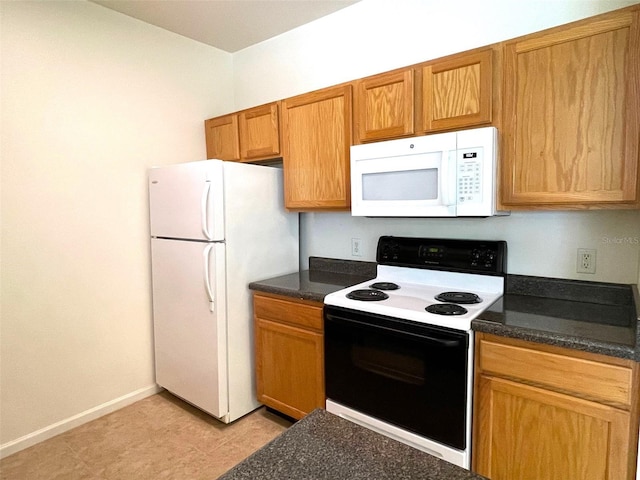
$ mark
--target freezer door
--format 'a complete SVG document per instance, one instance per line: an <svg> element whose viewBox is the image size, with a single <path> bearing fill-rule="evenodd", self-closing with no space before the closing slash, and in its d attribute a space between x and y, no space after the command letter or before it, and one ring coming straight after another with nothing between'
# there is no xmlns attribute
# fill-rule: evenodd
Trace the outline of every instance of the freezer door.
<svg viewBox="0 0 640 480"><path fill-rule="evenodd" d="M223 174L223 162L218 159L151 168L149 172L150 229L152 237L156 237L216 241L224 241Z"/></svg>
<svg viewBox="0 0 640 480"><path fill-rule="evenodd" d="M154 332L155 348L156 382L178 396L216 417L224 419L228 412L228 396L226 328L225 255L225 245L221 243L210 243L161 239L151 239L152 263Z"/></svg>

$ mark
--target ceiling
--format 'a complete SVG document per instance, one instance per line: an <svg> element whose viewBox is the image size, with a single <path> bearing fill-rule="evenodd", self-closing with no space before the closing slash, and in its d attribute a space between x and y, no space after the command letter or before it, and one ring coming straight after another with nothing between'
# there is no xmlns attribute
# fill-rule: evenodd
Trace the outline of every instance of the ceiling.
<svg viewBox="0 0 640 480"><path fill-rule="evenodd" d="M232 53L276 36L358 2L360 0L143 0L90 0L92 2L170 31Z"/></svg>

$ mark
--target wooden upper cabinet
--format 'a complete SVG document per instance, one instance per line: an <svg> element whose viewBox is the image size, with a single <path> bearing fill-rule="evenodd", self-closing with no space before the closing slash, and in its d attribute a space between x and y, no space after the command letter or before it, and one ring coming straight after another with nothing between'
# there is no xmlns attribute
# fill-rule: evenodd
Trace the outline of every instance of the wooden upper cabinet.
<svg viewBox="0 0 640 480"><path fill-rule="evenodd" d="M355 143L402 137L414 134L414 73L412 68L400 71L387 73L359 80L354 83L354 125Z"/></svg>
<svg viewBox="0 0 640 480"><path fill-rule="evenodd" d="M279 111L279 102L277 102L241 111L239 115L240 147L242 160L255 160L275 158L280 156Z"/></svg>
<svg viewBox="0 0 640 480"><path fill-rule="evenodd" d="M205 131L207 150L207 158L231 161L238 161L249 162L280 157L279 106L279 101L227 115L205 120Z"/></svg>
<svg viewBox="0 0 640 480"><path fill-rule="evenodd" d="M493 50L487 49L460 54L426 64L420 68L421 84L417 123L417 130L422 133L488 124L492 122L493 76Z"/></svg>
<svg viewBox="0 0 640 480"><path fill-rule="evenodd" d="M349 164L350 158L352 106L351 85L341 85L282 100L282 123L283 157L285 189L285 208L297 210L338 209L348 209L350 205L350 174Z"/></svg>
<svg viewBox="0 0 640 480"><path fill-rule="evenodd" d="M493 49L487 48L452 56L420 65L416 67L377 75L354 82L354 115L355 143L397 138L418 134L478 126L492 123L493 108Z"/></svg>
<svg viewBox="0 0 640 480"><path fill-rule="evenodd" d="M504 107L502 165L502 203L513 208L614 208L638 206L638 153L640 113L640 51L639 8L631 7L532 35L506 43L504 54Z"/></svg>
<svg viewBox="0 0 640 480"><path fill-rule="evenodd" d="M205 120L205 131L207 158L234 161L240 160L240 155L238 129L238 118L237 113Z"/></svg>

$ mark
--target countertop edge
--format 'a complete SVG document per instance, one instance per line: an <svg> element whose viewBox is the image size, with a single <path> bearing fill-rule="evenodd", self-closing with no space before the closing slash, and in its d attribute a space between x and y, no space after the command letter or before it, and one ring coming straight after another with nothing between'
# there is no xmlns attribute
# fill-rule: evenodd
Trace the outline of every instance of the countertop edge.
<svg viewBox="0 0 640 480"><path fill-rule="evenodd" d="M324 301L325 294L299 290L295 290L282 287L270 286L263 285L259 282L253 282L248 285L249 289L254 291L285 296L294 299L299 299L315 301L321 303Z"/></svg>
<svg viewBox="0 0 640 480"><path fill-rule="evenodd" d="M567 335L546 331L535 330L522 327L514 327L508 326L489 320L478 318L473 320L471 325L473 331L492 334L494 335L560 347L619 358L640 362L640 353L638 349L630 346L599 341L575 336Z"/></svg>

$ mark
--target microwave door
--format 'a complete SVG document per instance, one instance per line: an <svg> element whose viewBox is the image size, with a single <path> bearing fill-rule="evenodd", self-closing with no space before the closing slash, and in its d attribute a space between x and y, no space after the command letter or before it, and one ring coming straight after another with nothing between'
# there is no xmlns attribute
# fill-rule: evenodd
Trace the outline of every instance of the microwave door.
<svg viewBox="0 0 640 480"><path fill-rule="evenodd" d="M352 216L387 217L448 217L456 215L455 198L455 145L449 149L419 152L414 154L370 159L352 159Z"/></svg>

